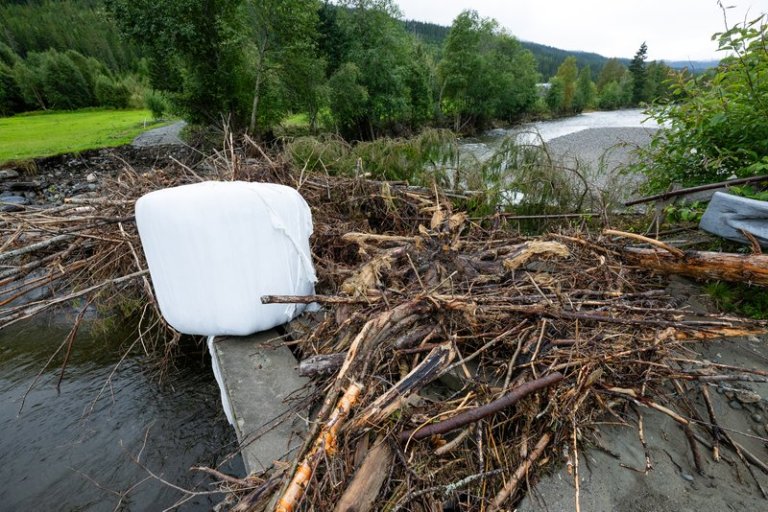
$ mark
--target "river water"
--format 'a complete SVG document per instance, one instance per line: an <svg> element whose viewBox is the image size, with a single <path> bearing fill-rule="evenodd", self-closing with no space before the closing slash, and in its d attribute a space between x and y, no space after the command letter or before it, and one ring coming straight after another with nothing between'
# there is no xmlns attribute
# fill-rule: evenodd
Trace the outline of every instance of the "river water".
<svg viewBox="0 0 768 512"><path fill-rule="evenodd" d="M59 393L56 388L61 362L61 357L41 377L27 397L20 415L21 399L51 355L66 337L69 327L65 325L42 325L38 322L0 331L0 511L30 510L105 511L116 510L162 510L187 497L180 510L208 510L221 499L220 495L199 495L191 498L152 477L149 471L177 486L204 492L212 489L209 478L188 470L193 465L220 466L229 453L236 453L236 439L221 410L219 393L207 360L207 352L194 348L176 362L176 367L161 379L151 362L135 350L115 368L132 342L129 334L96 335L85 332L76 339ZM242 460L237 455L221 468L226 472L243 474Z"/></svg>
<svg viewBox="0 0 768 512"><path fill-rule="evenodd" d="M658 128L656 121L648 118L642 109L626 109L624 110L582 113L576 116L554 120L529 123L509 128L500 128L488 131L480 137L463 139L461 143L462 150L470 152L480 158L490 155L504 138L516 135L520 142L529 143L550 142L557 138L591 129L616 128L642 128L651 129Z"/></svg>

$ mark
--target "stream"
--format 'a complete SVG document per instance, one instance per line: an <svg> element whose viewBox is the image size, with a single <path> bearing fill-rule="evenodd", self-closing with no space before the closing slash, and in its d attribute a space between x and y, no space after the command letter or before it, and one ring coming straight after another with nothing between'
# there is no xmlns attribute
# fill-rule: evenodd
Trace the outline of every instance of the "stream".
<svg viewBox="0 0 768 512"><path fill-rule="evenodd" d="M77 337L59 393L56 388L61 366L61 356L44 372L26 398L23 409L19 415L22 398L52 354L67 336L69 324L47 325L36 322L0 330L0 487L0 510L65 510L69 511L164 510L187 496L151 476L150 472L176 486L199 491L211 491L210 479L188 470L193 465L219 466L236 448L236 439L221 410L219 392L211 371L207 351L189 350L162 379L141 351L133 350L114 370L133 340L128 334L105 336L85 332ZM191 498L179 510L209 510L222 496L202 494ZM236 474L244 473L241 458L237 455L221 469Z"/></svg>

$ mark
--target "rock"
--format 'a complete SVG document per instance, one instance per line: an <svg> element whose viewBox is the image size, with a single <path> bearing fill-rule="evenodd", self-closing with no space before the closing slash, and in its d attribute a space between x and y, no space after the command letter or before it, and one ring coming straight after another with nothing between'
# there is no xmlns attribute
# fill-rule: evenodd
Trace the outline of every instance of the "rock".
<svg viewBox="0 0 768 512"><path fill-rule="evenodd" d="M743 404L752 404L757 403L761 400L761 396L753 391L747 390L738 390L735 395L736 400L737 400Z"/></svg>
<svg viewBox="0 0 768 512"><path fill-rule="evenodd" d="M743 409L743 405L738 401L736 400L732 400L729 402L729 406L733 409L737 410L741 410Z"/></svg>
<svg viewBox="0 0 768 512"><path fill-rule="evenodd" d="M681 473L681 477L686 480L690 482L694 482L694 477L691 475L687 473Z"/></svg>
<svg viewBox="0 0 768 512"><path fill-rule="evenodd" d="M763 421L763 416L757 413L753 413L751 416L752 420L759 424L761 424Z"/></svg>
<svg viewBox="0 0 768 512"><path fill-rule="evenodd" d="M19 172L14 169L2 169L4 170L0 170L0 179L14 179L19 178L20 175Z"/></svg>
<svg viewBox="0 0 768 512"><path fill-rule="evenodd" d="M19 211L23 210L23 206L27 205L29 203L28 199L22 196L10 195L0 196L0 211L5 212L12 212Z"/></svg>
<svg viewBox="0 0 768 512"><path fill-rule="evenodd" d="M86 177L86 181L89 183L93 183L98 180L97 179L96 175L93 173L89 173Z"/></svg>
<svg viewBox="0 0 768 512"><path fill-rule="evenodd" d="M759 343L762 341L757 336L751 335L752 336L748 336L747 339L750 343Z"/></svg>

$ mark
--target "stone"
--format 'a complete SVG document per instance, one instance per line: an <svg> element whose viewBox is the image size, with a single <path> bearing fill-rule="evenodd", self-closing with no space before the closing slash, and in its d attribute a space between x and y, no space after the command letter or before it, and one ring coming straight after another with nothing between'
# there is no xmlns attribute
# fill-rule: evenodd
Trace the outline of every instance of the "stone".
<svg viewBox="0 0 768 512"><path fill-rule="evenodd" d="M12 195L5 195L0 197L0 212L14 212L23 210L23 206L27 205L29 202L27 198L22 196Z"/></svg>
<svg viewBox="0 0 768 512"><path fill-rule="evenodd" d="M737 410L741 410L743 409L743 405L738 401L736 400L732 400L729 402L729 406L733 409Z"/></svg>
<svg viewBox="0 0 768 512"><path fill-rule="evenodd" d="M760 424L763 422L763 417L762 415L757 413L753 413L751 416L752 420L757 423Z"/></svg>
<svg viewBox="0 0 768 512"><path fill-rule="evenodd" d="M14 169L2 169L4 170L0 170L0 179L14 179L19 178L20 175L19 172Z"/></svg>
<svg viewBox="0 0 768 512"><path fill-rule="evenodd" d="M761 398L759 394L749 390L740 390L736 392L736 399L743 404L752 404L760 402Z"/></svg>
<svg viewBox="0 0 768 512"><path fill-rule="evenodd" d="M89 183L94 183L97 179L96 175L93 173L89 173L86 177L86 181Z"/></svg>

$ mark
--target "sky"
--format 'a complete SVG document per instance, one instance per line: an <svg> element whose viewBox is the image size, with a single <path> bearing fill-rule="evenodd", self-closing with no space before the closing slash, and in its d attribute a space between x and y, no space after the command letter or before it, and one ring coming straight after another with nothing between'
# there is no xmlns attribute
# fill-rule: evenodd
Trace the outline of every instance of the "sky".
<svg viewBox="0 0 768 512"><path fill-rule="evenodd" d="M493 18L519 39L569 50L579 50L597 53L607 57L632 57L644 41L648 44L648 60L706 60L722 58L715 42L710 40L713 33L724 31L723 11L714 0L446 0L394 0L399 6L405 19L424 21L450 26L454 18L463 10L474 9L483 17ZM753 19L768 11L768 0L723 0L723 4L732 8L727 10L728 25L748 19Z"/></svg>

